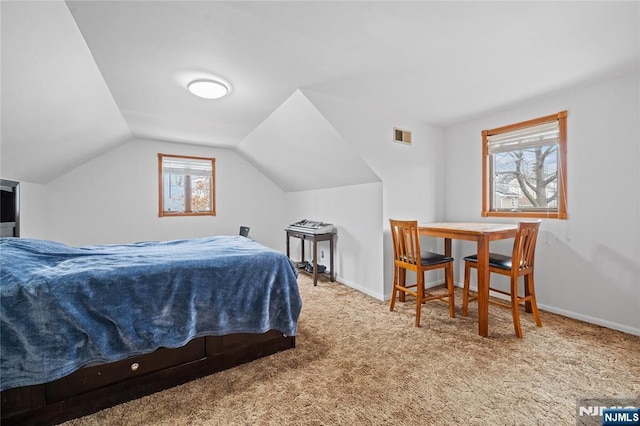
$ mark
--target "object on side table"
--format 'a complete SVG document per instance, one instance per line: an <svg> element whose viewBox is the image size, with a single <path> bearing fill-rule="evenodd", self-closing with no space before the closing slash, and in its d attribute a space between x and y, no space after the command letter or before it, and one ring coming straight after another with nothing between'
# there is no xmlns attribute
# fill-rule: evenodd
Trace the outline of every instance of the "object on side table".
<svg viewBox="0 0 640 426"><path fill-rule="evenodd" d="M288 226L285 230L299 231L314 234L323 234L330 233L335 231L335 226L331 224L319 221L315 221L304 219Z"/></svg>

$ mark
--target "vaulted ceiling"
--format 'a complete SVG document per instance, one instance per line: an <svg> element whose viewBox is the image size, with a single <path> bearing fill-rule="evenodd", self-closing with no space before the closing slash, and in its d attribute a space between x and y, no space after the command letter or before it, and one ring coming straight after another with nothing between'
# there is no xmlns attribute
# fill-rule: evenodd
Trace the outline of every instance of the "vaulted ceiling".
<svg viewBox="0 0 640 426"><path fill-rule="evenodd" d="M312 189L312 182L296 186L274 163L295 144L293 136L273 131L289 118L315 125L355 172L338 180L349 183L376 179L374 175L304 96L304 91L310 90L380 108L400 111L412 118L444 127L514 103L603 79L638 68L640 3L632 2L507 2L359 1L355 2L257 1L1 1L1 176L43 183L133 137L234 148L286 190ZM184 88L190 80L214 75L231 83L232 93L218 100L206 100L195 97ZM302 126L294 135L299 142Z"/></svg>

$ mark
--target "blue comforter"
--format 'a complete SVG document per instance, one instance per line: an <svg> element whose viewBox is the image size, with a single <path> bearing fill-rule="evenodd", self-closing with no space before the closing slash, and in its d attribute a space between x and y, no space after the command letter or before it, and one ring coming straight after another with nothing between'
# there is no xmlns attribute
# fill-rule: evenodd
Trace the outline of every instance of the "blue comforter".
<svg viewBox="0 0 640 426"><path fill-rule="evenodd" d="M50 241L16 238L0 238L0 322L0 389L4 389L47 382L60 378L92 362L113 362L130 356L153 352L160 347L177 348L197 336L239 333L261 333L274 328L286 335L295 335L301 307L296 270L285 255L244 237L221 237L116 245L105 245L76 248Z"/></svg>

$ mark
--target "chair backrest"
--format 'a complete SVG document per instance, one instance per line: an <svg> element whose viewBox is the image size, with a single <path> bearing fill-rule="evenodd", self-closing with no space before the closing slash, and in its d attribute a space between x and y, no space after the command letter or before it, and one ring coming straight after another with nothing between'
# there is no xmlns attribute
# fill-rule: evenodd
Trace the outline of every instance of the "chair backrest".
<svg viewBox="0 0 640 426"><path fill-rule="evenodd" d="M403 221L390 219L391 230L394 252L394 263L401 263L407 266L417 267L421 261L421 256L420 241L417 221Z"/></svg>
<svg viewBox="0 0 640 426"><path fill-rule="evenodd" d="M250 227L244 226L240 226L240 228L239 235L244 237L248 237L249 231L250 231Z"/></svg>
<svg viewBox="0 0 640 426"><path fill-rule="evenodd" d="M534 265L535 251L538 232L541 221L535 221L521 222L518 224L518 228L515 239L512 256L512 264L514 268L518 265L518 270L521 271L533 268Z"/></svg>

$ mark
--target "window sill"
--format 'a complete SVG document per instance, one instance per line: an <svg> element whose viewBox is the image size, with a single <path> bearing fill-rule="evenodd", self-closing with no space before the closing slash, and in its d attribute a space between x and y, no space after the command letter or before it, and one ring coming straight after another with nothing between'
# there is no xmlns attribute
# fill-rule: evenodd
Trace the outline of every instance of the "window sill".
<svg viewBox="0 0 640 426"><path fill-rule="evenodd" d="M484 217L516 218L523 218L558 219L567 220L567 214L558 212L544 212L522 211L513 212L509 211L490 211L488 212L482 212L481 216Z"/></svg>
<svg viewBox="0 0 640 426"><path fill-rule="evenodd" d="M158 217L169 217L190 216L216 216L215 212L195 212L185 213L183 212L179 213L161 212Z"/></svg>

